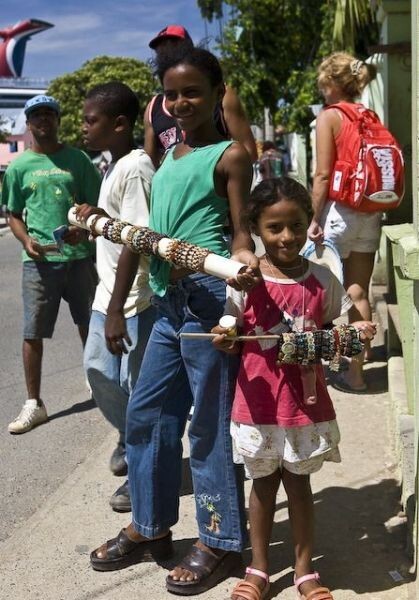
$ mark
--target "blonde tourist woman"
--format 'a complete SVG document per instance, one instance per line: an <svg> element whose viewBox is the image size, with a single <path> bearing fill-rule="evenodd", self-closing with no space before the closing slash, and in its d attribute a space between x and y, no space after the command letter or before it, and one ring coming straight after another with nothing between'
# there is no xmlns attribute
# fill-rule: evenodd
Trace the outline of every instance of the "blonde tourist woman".
<svg viewBox="0 0 419 600"><path fill-rule="evenodd" d="M350 119L344 112L345 108L363 110L364 107L356 102L364 88L376 75L371 66L345 52L337 52L324 59L318 70L318 87L325 100L326 108L319 114L316 124L316 170L314 178L312 195L313 217L308 232L308 238L317 243L326 240L333 243L339 253L343 263L344 285L355 306L349 311L349 323L360 319L371 321L371 309L368 298L368 291L374 264L375 253L379 246L381 217L381 212L366 213L355 210L343 203L329 200L329 186L335 163L339 158L348 142L348 135ZM352 360L347 371L337 377L333 384L338 389L351 393L364 393L367 388L363 375L363 361L370 356L370 348L366 346L365 353ZM328 105L337 105L332 109L327 109Z"/></svg>

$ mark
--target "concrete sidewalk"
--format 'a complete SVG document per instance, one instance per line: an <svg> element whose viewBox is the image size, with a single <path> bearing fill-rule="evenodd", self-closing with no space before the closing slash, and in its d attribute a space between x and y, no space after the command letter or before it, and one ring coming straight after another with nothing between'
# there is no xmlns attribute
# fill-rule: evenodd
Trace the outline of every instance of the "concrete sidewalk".
<svg viewBox="0 0 419 600"><path fill-rule="evenodd" d="M367 379L372 393L365 395L349 395L332 390L342 435L341 450L343 461L340 465L328 464L313 478L317 523L315 568L320 571L323 580L334 592L334 600L350 600L360 597L373 600L414 600L414 592L409 573L409 564L404 552L405 536L405 517L400 513L398 472L389 429L390 404L386 379L386 364L376 362L368 366ZM114 536L129 520L129 515L117 515L108 507L108 498L122 481L111 476L107 464L114 441L112 433L84 463L80 465L38 512L0 546L0 600L132 600L174 598L165 591L166 570L152 563L136 565L125 570L111 573L96 573L89 567L89 552L107 539ZM293 556L284 495L281 490L271 546L272 585L268 598L295 599L295 591L292 586L292 570ZM186 551L195 536L194 505L186 469L186 474L181 504L181 521L173 528L177 560ZM236 579L231 578L200 597L204 600L227 600Z"/></svg>

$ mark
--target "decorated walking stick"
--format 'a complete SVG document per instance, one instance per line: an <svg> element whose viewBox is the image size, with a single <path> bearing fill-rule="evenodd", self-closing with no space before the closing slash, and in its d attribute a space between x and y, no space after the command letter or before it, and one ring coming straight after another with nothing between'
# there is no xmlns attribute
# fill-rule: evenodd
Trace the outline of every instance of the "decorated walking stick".
<svg viewBox="0 0 419 600"><path fill-rule="evenodd" d="M351 325L338 325L329 330L321 330L298 332L289 332L278 334L248 335L237 335L229 336L229 340L233 341L252 342L260 340L272 340L277 346L278 350L277 365L285 365L289 364L307 366L319 363L323 360L329 361L331 370L339 371L340 356L350 357L358 355L363 350L363 345L360 339L360 331ZM180 333L181 337L187 339L212 339L220 334L210 333Z"/></svg>
<svg viewBox="0 0 419 600"><path fill-rule="evenodd" d="M184 267L195 272L203 272L223 279L234 278L242 271L246 270L247 266L240 262L217 255L206 249L182 240L169 238L146 227L134 226L126 222L100 215L91 215L84 222L77 219L76 207L72 207L68 214L68 219L71 224L90 231L95 235L101 235L112 242L129 246L133 252L146 255L156 255L178 267Z"/></svg>

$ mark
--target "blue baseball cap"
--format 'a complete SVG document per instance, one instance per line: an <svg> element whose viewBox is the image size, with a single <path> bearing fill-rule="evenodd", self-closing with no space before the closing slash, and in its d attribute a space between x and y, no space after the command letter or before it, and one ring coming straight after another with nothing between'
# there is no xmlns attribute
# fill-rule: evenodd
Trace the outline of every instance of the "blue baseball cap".
<svg viewBox="0 0 419 600"><path fill-rule="evenodd" d="M60 116L60 106L57 100L51 96L43 95L37 95L27 101L25 105L24 110L26 117L28 117L30 113L39 108L43 107L47 107L55 111Z"/></svg>

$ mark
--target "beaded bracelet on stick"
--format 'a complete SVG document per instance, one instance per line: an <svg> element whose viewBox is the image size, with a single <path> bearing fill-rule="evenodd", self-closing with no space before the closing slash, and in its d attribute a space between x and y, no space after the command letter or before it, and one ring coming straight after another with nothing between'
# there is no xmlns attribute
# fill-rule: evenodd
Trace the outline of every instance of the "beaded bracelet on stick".
<svg viewBox="0 0 419 600"><path fill-rule="evenodd" d="M188 242L176 239L170 239L165 254L165 259L178 267L184 267L196 272L202 271L205 259L210 252L208 249L202 248ZM131 248L135 252L147 255L158 255L158 242L166 236L157 233L148 228L131 226L126 237L126 242ZM105 224L103 230L103 236L114 243L122 243L121 234L124 228L130 226L130 224L116 219L109 219Z"/></svg>
<svg viewBox="0 0 419 600"><path fill-rule="evenodd" d="M363 347L359 337L359 331L354 327L350 325L340 325L329 330L318 330L310 332L291 332L280 334L278 340L278 351L277 364L297 364L308 365L318 363L322 360L329 360L331 370L338 370L341 356L351 357L355 356L361 352Z"/></svg>

